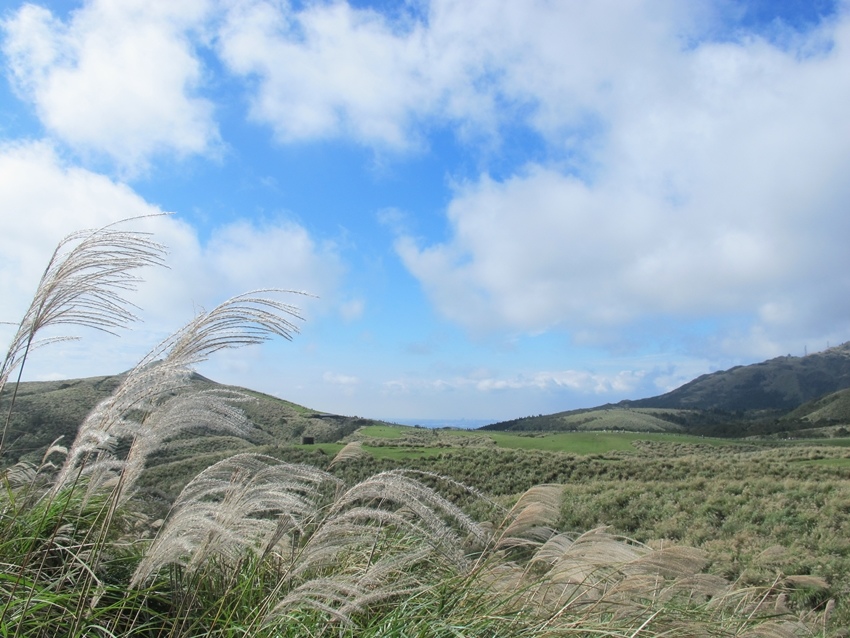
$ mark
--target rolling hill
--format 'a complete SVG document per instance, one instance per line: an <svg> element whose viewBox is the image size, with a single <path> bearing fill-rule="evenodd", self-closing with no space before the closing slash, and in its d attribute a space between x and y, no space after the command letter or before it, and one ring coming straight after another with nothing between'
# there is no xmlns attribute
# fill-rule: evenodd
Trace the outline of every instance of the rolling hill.
<svg viewBox="0 0 850 638"><path fill-rule="evenodd" d="M659 396L638 400L620 402L622 406L648 408L662 408L736 411L788 411L828 394L850 387L850 342L802 357L783 356L759 363L703 375L670 392Z"/></svg>
<svg viewBox="0 0 850 638"><path fill-rule="evenodd" d="M2 466L23 459L38 461L46 448L55 440L61 437L61 443L67 445L74 439L79 425L93 407L116 389L124 375L115 375L58 381L38 382L24 382L19 386L2 459ZM275 397L238 387L222 385L197 374L193 374L187 392L216 388L233 390L247 395L251 400L238 404L254 426L246 441L234 441L232 436L218 436L204 432L204 450L246 445L274 445L300 443L303 437L312 437L315 442L335 442L362 426L380 422L354 417L348 417L319 412ZM195 435L183 435L178 441L168 444L173 454L182 448L188 455L195 447ZM0 413L5 418L8 411L11 392L7 391L0 399Z"/></svg>
<svg viewBox="0 0 850 638"><path fill-rule="evenodd" d="M804 432L823 435L822 428L850 425L850 342L802 357L785 356L754 364L703 375L668 393L639 400L628 400L595 408L528 417L489 425L481 429L508 431L564 431L594 429L652 431L683 431L714 436L797 435Z"/></svg>

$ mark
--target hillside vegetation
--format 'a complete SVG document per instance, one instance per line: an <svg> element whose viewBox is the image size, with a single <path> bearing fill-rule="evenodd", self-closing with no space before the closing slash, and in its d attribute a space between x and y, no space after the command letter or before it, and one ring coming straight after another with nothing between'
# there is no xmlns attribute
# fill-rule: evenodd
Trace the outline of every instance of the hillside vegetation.
<svg viewBox="0 0 850 638"><path fill-rule="evenodd" d="M610 430L687 432L707 436L738 437L767 436L785 437L828 436L850 424L850 342L803 357L781 357L759 363L704 375L666 394L639 400L627 400L614 405L521 418L484 426L484 430L521 431L576 431L588 429Z"/></svg>
<svg viewBox="0 0 850 638"><path fill-rule="evenodd" d="M762 411L789 411L803 404L828 394L850 387L850 342L802 357L784 356L751 365L737 367L701 376L675 390L656 397L625 402L628 406L641 407L716 410L729 412Z"/></svg>
<svg viewBox="0 0 850 638"><path fill-rule="evenodd" d="M116 390L125 378L125 374L121 375L43 382L24 382L19 385L2 455L5 465L22 460L37 461L54 441L69 442L75 437L80 424L92 409ZM299 443L305 435L317 442L334 442L362 426L377 423L371 420L321 413L281 399L243 388L218 384L198 374L191 374L182 385L171 390L176 394L188 394L216 390L235 393L243 398L239 406L253 426L239 445L288 444ZM171 460L200 451L227 448L222 442L227 436L190 429L169 445ZM12 398L8 393L0 398L0 412L7 413Z"/></svg>

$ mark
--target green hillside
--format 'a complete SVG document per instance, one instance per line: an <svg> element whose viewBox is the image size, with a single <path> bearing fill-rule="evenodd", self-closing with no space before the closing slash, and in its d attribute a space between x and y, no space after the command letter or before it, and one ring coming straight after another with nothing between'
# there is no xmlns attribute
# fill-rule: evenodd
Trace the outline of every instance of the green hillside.
<svg viewBox="0 0 850 638"><path fill-rule="evenodd" d="M668 393L659 396L622 403L631 407L643 407L712 410L733 412L770 411L786 412L825 395L850 387L850 342L802 357L785 356L746 366L740 366L727 370L704 375Z"/></svg>
<svg viewBox="0 0 850 638"><path fill-rule="evenodd" d="M641 408L622 408L614 406L604 406L596 409L568 411L549 415L532 416L485 426L481 430L505 430L522 432L545 431L567 432L601 430L619 430L643 432L680 432L683 428L682 423L687 422L688 416L687 411L679 410L665 410Z"/></svg>
<svg viewBox="0 0 850 638"><path fill-rule="evenodd" d="M310 437L317 443L337 441L362 426L375 423L371 420L322 413L272 396L241 388L219 384L195 373L184 391L189 392L212 389L230 390L245 395L246 400L237 404L254 426L245 439L199 431L183 435L167 445L152 461L173 463L205 454L222 455L252 446L301 443L303 437ZM8 465L22 459L37 461L52 442L61 437L60 443L68 445L75 436L79 425L96 404L110 395L121 382L123 375L116 375L59 381L21 383L18 389L6 444L3 450L2 465ZM6 415L12 394L6 391L0 398L0 411Z"/></svg>
<svg viewBox="0 0 850 638"><path fill-rule="evenodd" d="M804 421L816 425L837 425L841 426L850 425L850 389L845 389L824 396L803 405L789 413L786 418Z"/></svg>
<svg viewBox="0 0 850 638"><path fill-rule="evenodd" d="M531 432L554 431L610 430L670 432L683 431L704 436L725 437L831 435L841 426L850 423L850 342L806 357L781 357L748 366L742 366L702 376L664 395L637 400L627 400L614 405L521 418L485 426L483 430Z"/></svg>

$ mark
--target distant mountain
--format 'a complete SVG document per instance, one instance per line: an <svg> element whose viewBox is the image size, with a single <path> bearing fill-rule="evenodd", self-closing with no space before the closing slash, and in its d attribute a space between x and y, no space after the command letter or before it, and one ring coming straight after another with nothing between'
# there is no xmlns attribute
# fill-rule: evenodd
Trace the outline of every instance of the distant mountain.
<svg viewBox="0 0 850 638"><path fill-rule="evenodd" d="M703 375L666 394L639 400L629 400L593 408L527 417L485 426L484 430L525 431L620 430L639 431L685 431L715 436L742 436L776 434L788 435L830 426L850 425L850 342L802 357L784 356L759 363Z"/></svg>
<svg viewBox="0 0 850 638"><path fill-rule="evenodd" d="M620 406L638 408L660 408L718 410L730 412L751 411L790 411L805 403L834 392L850 387L850 342L802 357L783 356L752 365L740 366L724 371L703 375L668 393L655 397L638 400L620 402Z"/></svg>

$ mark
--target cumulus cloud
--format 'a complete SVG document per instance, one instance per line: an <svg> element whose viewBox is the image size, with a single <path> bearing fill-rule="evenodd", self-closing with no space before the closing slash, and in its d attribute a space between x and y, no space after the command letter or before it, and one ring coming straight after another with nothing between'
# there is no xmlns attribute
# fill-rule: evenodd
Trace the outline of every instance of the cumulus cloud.
<svg viewBox="0 0 850 638"><path fill-rule="evenodd" d="M95 228L129 217L159 215L131 221L126 228L152 232L154 239L169 247L168 269L146 269L142 274L144 281L131 299L141 307L145 322L134 334L117 342L112 338L87 337L86 350L55 360L65 366L61 374L78 376L81 358L90 373L114 371L115 365L129 366L160 339L190 319L198 310L211 308L230 297L254 289L271 287L303 290L332 298L345 270L334 246L316 241L301 226L285 221L257 225L239 221L214 228L208 240L202 243L196 229L176 216L162 216L162 210L146 201L127 186L96 173L64 164L49 144L29 142L0 146L0 209L9 212L0 217L0 284L4 297L2 321L17 322L28 305L49 256L60 238L82 228ZM320 310L310 298L301 296L284 299L303 308Z"/></svg>
<svg viewBox="0 0 850 638"><path fill-rule="evenodd" d="M500 126L520 121L541 133L571 136L599 115L595 112L609 102L611 81L630 69L641 69L661 62L709 16L697 3L684 10L681 3L603 2L581 5L533 0L519 4L510 0L434 0L420 4L405 4L392 15L342 2L311 3L296 9L293 4L259 0L234 2L219 33L219 54L233 72L253 79L252 113L256 119L271 125L281 140L292 141L343 136L365 144L401 149L417 145L422 128L434 123L455 127L463 136L498 135Z"/></svg>
<svg viewBox="0 0 850 638"><path fill-rule="evenodd" d="M204 251L204 264L212 275L210 279L214 282L227 281L230 288L247 290L261 288L286 288L319 297L327 295L333 290L343 273L343 267L333 243L316 241L303 227L293 222L285 221L257 224L244 219L220 227L214 231Z"/></svg>
<svg viewBox="0 0 850 638"><path fill-rule="evenodd" d="M297 12L285 4L248 0L233 7L221 32L221 57L235 73L259 78L258 89L252 100L252 114L257 119L270 124L279 138L286 142L345 135L366 143L397 147L408 146L407 125L410 112L433 100L433 93L422 73L422 44L419 40L420 27L399 35L390 23L377 12L353 9L346 3L314 3Z"/></svg>
<svg viewBox="0 0 850 638"><path fill-rule="evenodd" d="M447 211L452 236L439 244L417 239L398 227L397 252L444 316L475 331L499 330L540 331L560 326L589 341L605 341L604 331L657 317L751 317L740 342L763 332L758 352L768 353L788 334L821 335L846 328L848 281L835 273L848 271L841 239L848 231L850 136L844 107L850 100L850 14L846 9L800 31L774 24L772 35L723 30L724 4L666 2L530 3L434 0L392 16L342 3L316 3L303 6L247 0L233 4L220 37L220 55L233 72L254 78L251 112L286 142L341 136L369 145L404 149L417 144L422 129L435 123L454 128L463 137L524 129L540 136L550 158L497 178L486 174L461 182Z"/></svg>
<svg viewBox="0 0 850 638"><path fill-rule="evenodd" d="M99 227L126 217L134 217L163 213L160 209L147 203L128 187L92 172L63 164L49 144L40 142L21 142L0 146L0 208L5 212L0 218L0 274L4 291L4 311L18 315L28 303L49 257L59 240L75 230Z"/></svg>
<svg viewBox="0 0 850 638"><path fill-rule="evenodd" d="M322 379L327 383L343 386L351 386L356 385L361 382L358 377L350 375L340 374L341 373L325 372Z"/></svg>
<svg viewBox="0 0 850 638"><path fill-rule="evenodd" d="M191 0L173 3L115 0L91 0L64 21L40 6L26 4L1 23L5 36L3 48L14 84L22 97L33 103L47 131L80 151L106 155L124 170L132 172L144 169L152 154L173 152L179 156L209 152L218 144L219 136L211 102L198 94L204 72L190 33L200 28L210 8L209 0Z"/></svg>
<svg viewBox="0 0 850 638"><path fill-rule="evenodd" d="M673 60L644 65L640 59L606 75L605 99L591 95L584 102L605 124L583 170L536 164L499 181L485 174L460 185L447 211L452 233L449 241L429 244L401 234L396 251L444 315L474 330L543 330L557 325L586 335L654 317L750 316L752 334L764 332L763 345L791 333L823 336L825 329L847 331L848 257L844 244L850 227L846 213L850 192L845 176L850 168L850 130L841 106L850 100L850 15L844 14L784 48L756 37L736 42L705 42L689 49L667 49ZM617 44L603 40L589 52L590 59L599 48ZM544 99L560 94L539 88Z"/></svg>
<svg viewBox="0 0 850 638"><path fill-rule="evenodd" d="M541 371L530 374L516 374L509 376L497 376L487 370L470 374L428 379L405 377L384 382L383 387L386 392L392 394L427 391L425 392L449 393L460 390L473 390L478 393L487 394L505 391L530 390L546 392L568 391L586 395L627 394L635 390L647 374L645 371L618 371L610 373L596 373L585 370L564 370L560 371Z"/></svg>

